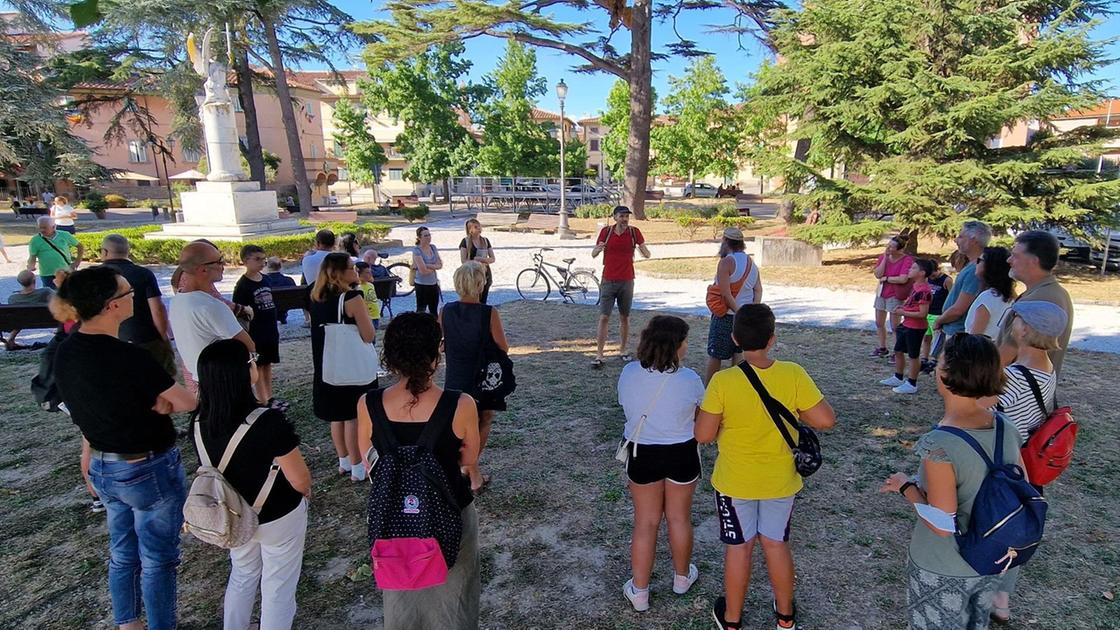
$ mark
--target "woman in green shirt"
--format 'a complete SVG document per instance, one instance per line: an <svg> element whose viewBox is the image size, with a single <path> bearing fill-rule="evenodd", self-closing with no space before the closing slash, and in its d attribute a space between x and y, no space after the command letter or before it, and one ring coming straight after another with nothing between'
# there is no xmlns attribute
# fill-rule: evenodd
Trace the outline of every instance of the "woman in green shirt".
<svg viewBox="0 0 1120 630"><path fill-rule="evenodd" d="M974 500L988 472L986 464L964 440L947 432L932 430L919 439L914 450L921 458L916 477L897 472L887 479L880 492L899 492L910 504L942 511L942 519L920 517L913 530L909 548L908 579L908 621L911 628L937 628L941 630L982 630L988 628L993 596L1000 584L1000 575L981 576L968 565L958 551L952 523L963 533L967 530ZM939 425L965 429L992 457L995 444L995 422L1005 422L1002 453L1013 454L1018 460L1019 436L1013 424L1001 414L995 414L977 403L979 399L1000 394L1005 384L998 349L988 337L958 333L948 341L937 370L937 386L946 407Z"/></svg>

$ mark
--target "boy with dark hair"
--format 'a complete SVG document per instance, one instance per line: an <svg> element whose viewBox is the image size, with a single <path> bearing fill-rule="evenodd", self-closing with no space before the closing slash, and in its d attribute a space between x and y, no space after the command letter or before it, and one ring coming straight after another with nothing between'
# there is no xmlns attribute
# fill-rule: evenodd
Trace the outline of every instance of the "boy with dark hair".
<svg viewBox="0 0 1120 630"><path fill-rule="evenodd" d="M259 379L255 387L258 399L273 408L286 411L289 404L273 397L272 378L272 365L279 362L279 333L277 319L277 311L268 279L262 274L265 264L265 251L259 246L250 244L242 247L240 254L246 272L238 279L233 294L233 303L252 307L254 315L250 321L248 331L256 346Z"/></svg>
<svg viewBox="0 0 1120 630"><path fill-rule="evenodd" d="M930 305L932 301L932 290L927 280L935 268L935 263L929 259L915 259L907 275L912 282L911 294L894 313L902 316L902 324L896 329L895 358L895 372L893 376L879 381L884 385L891 386L894 393L913 395L917 393L916 379L921 369L920 355L924 338L929 325L928 316ZM906 379L902 377L906 369ZM908 370L906 363L909 358Z"/></svg>
<svg viewBox="0 0 1120 630"><path fill-rule="evenodd" d="M750 579L752 551L756 541L760 542L775 598L774 611L780 628L795 628L794 565L789 542L790 522L795 496L803 486L792 452L764 405L761 393L751 383L746 373L753 370L768 395L791 411L802 422L815 429L826 430L835 425L835 413L804 369L796 363L774 360L767 355L776 342L774 314L766 304L745 304L736 311L733 327L734 342L744 350L744 363L716 373L708 385L695 426L695 439L704 444L718 439L718 454L712 475L722 540L725 544L724 573L724 595L715 602L712 615L721 629L742 628L742 610ZM795 440L798 433L787 426Z"/></svg>
<svg viewBox="0 0 1120 630"><path fill-rule="evenodd" d="M270 287L274 289L279 288L292 287L296 286L296 281L282 272L282 263L279 257L274 256L268 258L266 262L266 271L263 275L268 280ZM287 310L277 310L277 318L280 324L287 324Z"/></svg>

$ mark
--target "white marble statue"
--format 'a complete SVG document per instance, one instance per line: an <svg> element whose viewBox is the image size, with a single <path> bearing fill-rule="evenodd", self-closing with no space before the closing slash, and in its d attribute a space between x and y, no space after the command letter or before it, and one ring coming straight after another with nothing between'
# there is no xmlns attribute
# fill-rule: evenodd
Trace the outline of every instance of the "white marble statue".
<svg viewBox="0 0 1120 630"><path fill-rule="evenodd" d="M193 32L187 38L187 51L194 69L198 75L206 79L204 84L205 96L199 98L199 115L202 122L207 151L209 170L207 181L221 182L243 181L246 177L241 167L235 116L230 95L226 85L228 70L227 64L211 58L211 42L216 29L210 28L204 33L201 50L197 48Z"/></svg>

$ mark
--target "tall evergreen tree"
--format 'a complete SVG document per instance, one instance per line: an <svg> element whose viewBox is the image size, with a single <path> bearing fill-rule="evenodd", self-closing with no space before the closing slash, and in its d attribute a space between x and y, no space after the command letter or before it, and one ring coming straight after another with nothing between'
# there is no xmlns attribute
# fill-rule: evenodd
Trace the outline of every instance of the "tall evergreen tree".
<svg viewBox="0 0 1120 630"><path fill-rule="evenodd" d="M730 91L725 78L711 56L694 59L686 69L682 77L669 76L669 91L662 101L664 112L671 123L654 127L652 131L652 148L656 158L656 171L661 174L688 175L690 184L699 176L710 175L731 176L737 168L735 156L737 137L732 110L726 98Z"/></svg>
<svg viewBox="0 0 1120 630"><path fill-rule="evenodd" d="M799 207L820 209L821 223L800 232L815 240L873 239L891 226L949 237L965 218L979 217L1001 230L1045 223L1061 225L1077 233L1112 219L1120 199L1120 180L1100 177L1092 167L1105 139L1117 135L1097 126L1061 133L1045 121L1068 110L1091 105L1101 97L1087 73L1105 63L1102 44L1089 37L1094 18L1105 10L1104 3L1091 0L960 0L951 3L916 0L819 0L779 15L771 38L782 61L761 68L756 83L744 93L753 134L742 145L764 172L795 182L810 180L815 184L804 195L787 189ZM1006 129L1038 123L1024 146L999 146L994 140ZM789 155L791 143L809 144L804 155Z"/></svg>

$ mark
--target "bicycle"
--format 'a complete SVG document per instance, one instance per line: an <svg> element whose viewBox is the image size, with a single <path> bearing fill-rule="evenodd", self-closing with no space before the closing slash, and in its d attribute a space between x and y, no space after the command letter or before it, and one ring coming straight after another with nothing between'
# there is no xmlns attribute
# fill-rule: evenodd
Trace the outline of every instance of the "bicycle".
<svg viewBox="0 0 1120 630"><path fill-rule="evenodd" d="M582 270L573 271L571 267L576 258L562 259L566 266L545 262L542 253L553 249L543 246L533 257L535 266L521 270L516 279L516 288L521 298L527 300L534 299L547 300L551 294L552 286L556 286L563 300L570 303L590 304L599 304L600 294L600 282L593 272ZM554 268L559 274L562 281L558 281L549 270L549 266Z"/></svg>
<svg viewBox="0 0 1120 630"><path fill-rule="evenodd" d="M406 282L410 268L409 262L398 262L388 265L385 269L388 275L374 278L373 283L376 296L381 302L383 313L387 313L386 319L393 318L392 299L398 297L405 297L415 292L415 287ZM379 255L384 258L385 254Z"/></svg>

